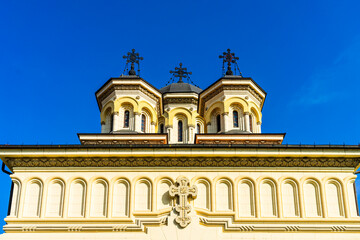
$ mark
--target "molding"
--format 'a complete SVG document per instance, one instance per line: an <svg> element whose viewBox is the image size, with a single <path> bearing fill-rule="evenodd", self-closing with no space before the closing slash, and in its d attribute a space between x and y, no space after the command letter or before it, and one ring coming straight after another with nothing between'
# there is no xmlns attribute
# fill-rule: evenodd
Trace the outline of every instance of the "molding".
<svg viewBox="0 0 360 240"><path fill-rule="evenodd" d="M360 161L360 157L351 158L337 157L320 157L316 158L302 157L220 157L185 157L181 156L177 157L131 157L127 157L39 157L4 157L3 160L7 166L11 169L15 167L166 167L170 168L185 167L214 167L218 168L225 167L335 167L339 168L344 167L354 168L357 167Z"/></svg>
<svg viewBox="0 0 360 240"><path fill-rule="evenodd" d="M198 103L198 99L194 98L195 97L190 98L186 97L182 98L176 97L177 98L173 98L167 97L169 98L164 98L163 101L163 105L175 103L175 104L179 103L184 104L192 104L197 105Z"/></svg>

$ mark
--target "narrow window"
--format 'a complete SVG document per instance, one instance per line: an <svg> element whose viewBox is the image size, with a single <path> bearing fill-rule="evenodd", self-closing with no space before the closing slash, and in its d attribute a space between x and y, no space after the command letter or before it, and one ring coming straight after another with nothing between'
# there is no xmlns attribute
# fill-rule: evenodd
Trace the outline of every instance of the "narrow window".
<svg viewBox="0 0 360 240"><path fill-rule="evenodd" d="M249 115L249 128L250 132L253 132L253 120L252 115Z"/></svg>
<svg viewBox="0 0 360 240"><path fill-rule="evenodd" d="M200 124L197 124L196 129L196 133L199 134L200 134Z"/></svg>
<svg viewBox="0 0 360 240"><path fill-rule="evenodd" d="M216 120L217 132L220 132L221 130L221 123L220 114L216 116Z"/></svg>
<svg viewBox="0 0 360 240"><path fill-rule="evenodd" d="M234 128L238 128L239 126L238 112L237 111L233 111L233 126Z"/></svg>
<svg viewBox="0 0 360 240"><path fill-rule="evenodd" d="M129 128L129 117L130 113L127 109L124 113L124 128Z"/></svg>
<svg viewBox="0 0 360 240"><path fill-rule="evenodd" d="M145 133L146 119L145 115L143 114L141 118L141 131Z"/></svg>
<svg viewBox="0 0 360 240"><path fill-rule="evenodd" d="M178 121L178 142L182 142L183 140L183 125L182 121Z"/></svg>
<svg viewBox="0 0 360 240"><path fill-rule="evenodd" d="M164 133L164 124L160 124L160 133Z"/></svg>
<svg viewBox="0 0 360 240"><path fill-rule="evenodd" d="M109 115L111 116L110 121L110 132L114 131L113 130L113 126L114 120L113 122L114 118L114 115L112 114L113 115Z"/></svg>

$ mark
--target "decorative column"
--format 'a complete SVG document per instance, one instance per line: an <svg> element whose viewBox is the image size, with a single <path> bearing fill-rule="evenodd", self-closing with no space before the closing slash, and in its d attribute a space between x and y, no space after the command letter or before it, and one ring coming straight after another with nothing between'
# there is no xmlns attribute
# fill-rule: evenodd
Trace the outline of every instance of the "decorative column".
<svg viewBox="0 0 360 240"><path fill-rule="evenodd" d="M245 130L246 132L250 132L250 123L249 112L244 112L244 116Z"/></svg>
<svg viewBox="0 0 360 240"><path fill-rule="evenodd" d="M105 133L105 129L106 131L105 126L105 122L103 121L101 121L101 133Z"/></svg>
<svg viewBox="0 0 360 240"><path fill-rule="evenodd" d="M114 112L113 117L113 128L112 126L113 131L116 131L120 129L119 122L120 124L120 119L119 112Z"/></svg>
<svg viewBox="0 0 360 240"><path fill-rule="evenodd" d="M188 127L189 131L188 129L189 135L188 142L186 143L194 143L195 131L195 126L193 125L189 125L189 129Z"/></svg>
<svg viewBox="0 0 360 240"><path fill-rule="evenodd" d="M135 131L137 132L141 132L141 113L135 112L134 115L134 119Z"/></svg>
<svg viewBox="0 0 360 240"><path fill-rule="evenodd" d="M223 132L228 132L230 129L229 114L229 112L225 112L221 115L223 115Z"/></svg>
<svg viewBox="0 0 360 240"><path fill-rule="evenodd" d="M152 120L150 127L150 133L155 133L155 127L156 123L153 121Z"/></svg>
<svg viewBox="0 0 360 240"><path fill-rule="evenodd" d="M257 133L261 133L261 122L257 122Z"/></svg>
<svg viewBox="0 0 360 240"><path fill-rule="evenodd" d="M212 133L212 129L211 122L209 122L205 125L207 126L207 131L205 132L205 131L204 129L204 133L211 133Z"/></svg>
<svg viewBox="0 0 360 240"><path fill-rule="evenodd" d="M172 143L173 141L173 137L175 137L171 135L175 135L173 133L173 126L171 125L166 125L165 128L165 132L169 133L168 134L168 143Z"/></svg>

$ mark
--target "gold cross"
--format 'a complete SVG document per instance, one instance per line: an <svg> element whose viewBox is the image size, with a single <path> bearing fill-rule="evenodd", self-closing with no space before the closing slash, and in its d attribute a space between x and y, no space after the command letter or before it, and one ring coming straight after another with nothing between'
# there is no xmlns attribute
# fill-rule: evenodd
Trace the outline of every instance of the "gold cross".
<svg viewBox="0 0 360 240"><path fill-rule="evenodd" d="M189 180L185 177L178 177L175 183L176 184L171 185L169 191L169 195L172 197L179 196L179 202L180 203L176 204L175 210L179 213L179 217L178 215L175 220L181 227L185 227L191 222L191 218L187 215L190 213L191 209L191 205L188 204L188 200L189 194L194 199L197 195L197 188L195 185L191 186Z"/></svg>

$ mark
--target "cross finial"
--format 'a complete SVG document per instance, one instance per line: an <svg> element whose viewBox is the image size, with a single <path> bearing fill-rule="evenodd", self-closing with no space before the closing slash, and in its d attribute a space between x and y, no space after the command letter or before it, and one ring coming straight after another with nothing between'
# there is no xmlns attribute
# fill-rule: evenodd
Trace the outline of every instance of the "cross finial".
<svg viewBox="0 0 360 240"><path fill-rule="evenodd" d="M175 71L172 71L171 69L170 74L171 72L174 76L175 77L179 77L179 79L178 83L183 83L182 77L186 78L190 76L187 76L192 74L192 72L187 72L187 68L183 68L182 65L182 63L179 64L180 67L175 67Z"/></svg>
<svg viewBox="0 0 360 240"><path fill-rule="evenodd" d="M218 57L223 59L223 66L226 62L227 64L227 70L225 75L233 75L232 69L231 68L231 64L234 63L236 64L236 60L240 60L239 59L238 57L235 57L235 53L231 53L230 49L227 49L227 52L223 52L223 55L221 55ZM240 74L241 76L241 73Z"/></svg>
<svg viewBox="0 0 360 240"><path fill-rule="evenodd" d="M131 68L129 72L127 73L130 75L136 75L135 68L134 70L134 66L135 62L138 66L138 77L140 74L140 64L139 60L143 60L143 57L141 57L138 55L140 54L135 52L135 49L132 49L132 51L127 53L127 55L124 55L123 58L126 59L127 59L126 64L131 63Z"/></svg>

